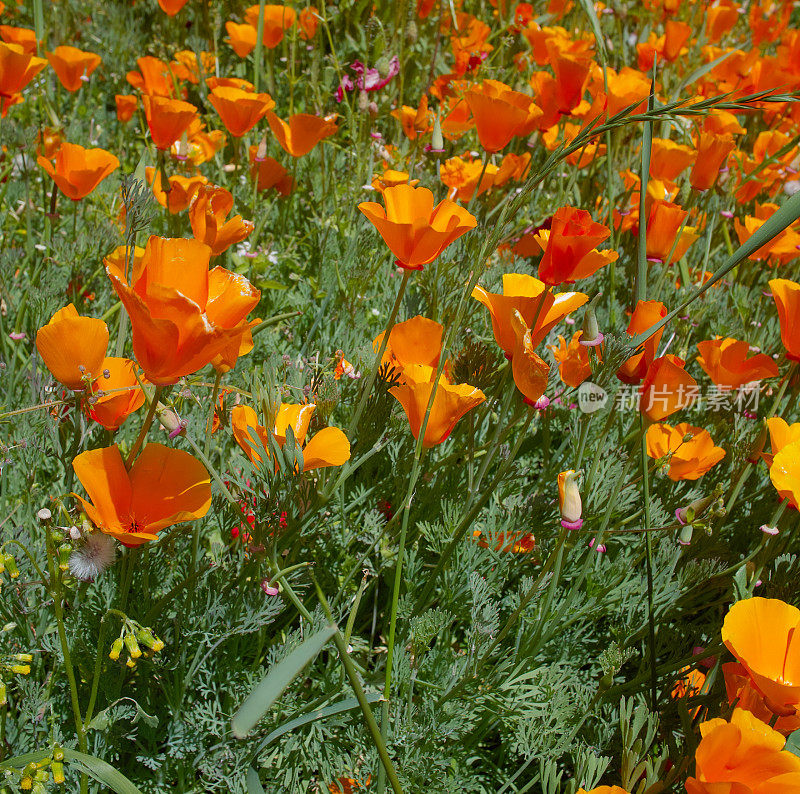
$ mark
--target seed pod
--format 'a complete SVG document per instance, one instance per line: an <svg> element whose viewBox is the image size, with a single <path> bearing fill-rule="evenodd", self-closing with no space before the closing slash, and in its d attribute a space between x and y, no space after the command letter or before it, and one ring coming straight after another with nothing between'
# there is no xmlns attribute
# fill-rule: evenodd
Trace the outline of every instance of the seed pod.
<svg viewBox="0 0 800 794"><path fill-rule="evenodd" d="M686 546L690 545L692 539L693 531L693 526L690 524L685 525L687 526L682 527L679 535L678 542L681 545Z"/></svg>

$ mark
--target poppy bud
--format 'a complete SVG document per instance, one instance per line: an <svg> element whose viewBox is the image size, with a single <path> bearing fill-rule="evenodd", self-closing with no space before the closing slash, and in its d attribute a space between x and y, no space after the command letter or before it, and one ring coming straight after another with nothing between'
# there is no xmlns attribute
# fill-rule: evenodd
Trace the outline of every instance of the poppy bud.
<svg viewBox="0 0 800 794"><path fill-rule="evenodd" d="M362 112L366 112L369 106L369 99L368 95L366 91L362 90L359 94L358 101L358 109Z"/></svg>
<svg viewBox="0 0 800 794"><path fill-rule="evenodd" d="M598 683L598 687L600 692L604 692L611 688L613 684L613 674L607 673L603 675Z"/></svg>
<svg viewBox="0 0 800 794"><path fill-rule="evenodd" d="M578 474L573 470L562 471L558 476L559 504L561 516L561 524L564 529L572 530L581 528L583 524L581 495L577 483Z"/></svg>
<svg viewBox="0 0 800 794"><path fill-rule="evenodd" d="M185 429L180 418L175 410L159 403L156 409L156 414L162 426L169 431L170 439L175 434L179 434Z"/></svg>
<svg viewBox="0 0 800 794"><path fill-rule="evenodd" d="M686 546L690 545L692 538L693 531L693 527L690 523L681 528L677 542L681 545Z"/></svg>
<svg viewBox="0 0 800 794"><path fill-rule="evenodd" d="M382 55L376 62L376 67L380 75L384 79L388 77L391 69L391 61L386 55Z"/></svg>
<svg viewBox="0 0 800 794"><path fill-rule="evenodd" d="M587 306L584 315L580 344L586 346L595 346L599 345L603 342L604 336L600 331L595 311L595 306L601 296L598 293Z"/></svg>
<svg viewBox="0 0 800 794"><path fill-rule="evenodd" d="M111 649L108 657L115 661L119 659L120 654L123 648L123 640L120 638L118 638L112 642Z"/></svg>
<svg viewBox="0 0 800 794"><path fill-rule="evenodd" d="M444 142L441 128L440 113L437 113L432 132L431 146L430 151L436 153L440 153L444 152Z"/></svg>
<svg viewBox="0 0 800 794"><path fill-rule="evenodd" d="M682 525L690 524L698 517L702 515L712 502L719 498L713 493L712 495L700 498L694 501L686 507L682 508L678 508L675 512L676 517Z"/></svg>

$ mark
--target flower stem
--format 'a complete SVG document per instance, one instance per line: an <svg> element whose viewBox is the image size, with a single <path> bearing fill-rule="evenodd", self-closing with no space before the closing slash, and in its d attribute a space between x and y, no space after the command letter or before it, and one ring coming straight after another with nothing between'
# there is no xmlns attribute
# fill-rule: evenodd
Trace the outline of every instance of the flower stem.
<svg viewBox="0 0 800 794"><path fill-rule="evenodd" d="M145 420L135 441L125 461L126 468L130 469L135 459L139 453L155 416L156 411L160 397L163 391L163 387L157 386L151 399Z"/></svg>

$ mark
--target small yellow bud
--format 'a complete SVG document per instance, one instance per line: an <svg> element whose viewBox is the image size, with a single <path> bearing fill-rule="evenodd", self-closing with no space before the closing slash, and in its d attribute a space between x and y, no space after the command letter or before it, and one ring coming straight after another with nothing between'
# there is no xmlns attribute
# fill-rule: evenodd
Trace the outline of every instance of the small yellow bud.
<svg viewBox="0 0 800 794"><path fill-rule="evenodd" d="M56 761L54 761L51 766L51 768L54 784L63 784L65 781L64 770L63 763Z"/></svg>
<svg viewBox="0 0 800 794"><path fill-rule="evenodd" d="M117 639L113 641L109 655L112 660L118 660L121 652L123 648L123 641L121 638L117 638Z"/></svg>
<svg viewBox="0 0 800 794"><path fill-rule="evenodd" d="M124 640L125 647L127 648L131 658L134 659L141 658L142 652L133 633L129 633L125 635Z"/></svg>

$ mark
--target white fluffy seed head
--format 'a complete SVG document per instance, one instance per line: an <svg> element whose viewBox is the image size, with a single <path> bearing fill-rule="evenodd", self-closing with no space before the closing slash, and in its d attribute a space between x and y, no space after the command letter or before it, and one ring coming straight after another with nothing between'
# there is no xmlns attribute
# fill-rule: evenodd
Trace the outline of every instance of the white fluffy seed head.
<svg viewBox="0 0 800 794"><path fill-rule="evenodd" d="M116 555L116 544L113 538L100 532L93 532L85 538L84 542L73 550L69 559L69 568L72 575L76 578L83 581L93 581L113 563Z"/></svg>

